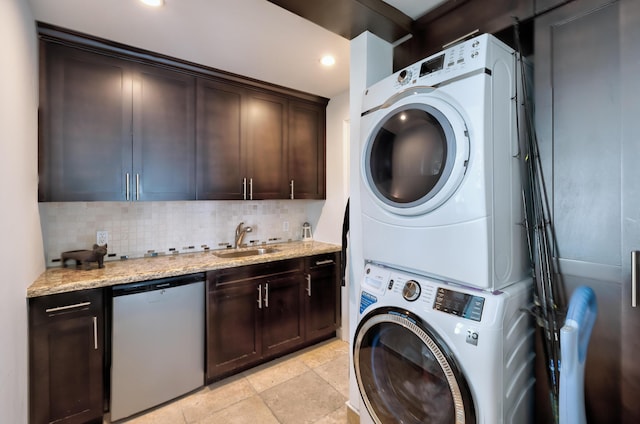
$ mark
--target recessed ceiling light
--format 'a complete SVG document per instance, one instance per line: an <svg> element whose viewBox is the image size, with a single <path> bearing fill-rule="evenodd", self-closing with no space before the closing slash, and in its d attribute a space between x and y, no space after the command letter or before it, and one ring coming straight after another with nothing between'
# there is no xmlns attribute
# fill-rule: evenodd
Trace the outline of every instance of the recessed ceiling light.
<svg viewBox="0 0 640 424"><path fill-rule="evenodd" d="M164 0L139 0L143 3L149 6L155 7L159 7L163 5L164 4Z"/></svg>
<svg viewBox="0 0 640 424"><path fill-rule="evenodd" d="M328 66L326 67L332 66L334 65L336 61L334 57L330 55L325 55L320 59L320 63L324 66Z"/></svg>

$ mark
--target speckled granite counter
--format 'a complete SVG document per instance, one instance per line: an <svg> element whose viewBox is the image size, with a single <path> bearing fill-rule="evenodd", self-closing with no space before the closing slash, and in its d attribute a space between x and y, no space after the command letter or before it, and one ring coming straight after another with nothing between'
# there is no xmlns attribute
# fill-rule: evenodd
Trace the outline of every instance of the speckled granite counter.
<svg viewBox="0 0 640 424"><path fill-rule="evenodd" d="M278 250L273 253L233 259L223 259L216 256L213 251L189 254L171 255L149 258L133 259L118 261L107 261L104 268L100 269L81 270L74 267L47 269L27 290L27 297L35 297L79 290L111 286L119 284L169 277L212 270L248 265L319 254L336 252L340 250L340 246L316 241L309 242L296 242L268 245Z"/></svg>

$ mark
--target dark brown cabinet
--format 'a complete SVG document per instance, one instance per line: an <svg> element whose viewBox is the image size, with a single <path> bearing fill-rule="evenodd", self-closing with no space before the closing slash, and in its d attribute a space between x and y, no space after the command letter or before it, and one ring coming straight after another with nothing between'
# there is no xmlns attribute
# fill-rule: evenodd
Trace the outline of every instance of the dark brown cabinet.
<svg viewBox="0 0 640 424"><path fill-rule="evenodd" d="M207 272L208 295L207 314L207 383L211 382L278 356L333 336L340 324L339 267L339 253L331 253L305 258L293 259Z"/></svg>
<svg viewBox="0 0 640 424"><path fill-rule="evenodd" d="M325 128L327 99L236 75L56 28L45 24L38 24L41 37L39 181L39 201L205 200L316 199L325 199Z"/></svg>
<svg viewBox="0 0 640 424"><path fill-rule="evenodd" d="M57 423L78 424L96 421L102 423L103 407L103 391L104 317L102 290L96 289L29 299L29 355L30 369L29 378L30 396L29 403L31 424Z"/></svg>
<svg viewBox="0 0 640 424"><path fill-rule="evenodd" d="M290 101L289 106L288 166L288 172L290 188L290 199L322 199L326 198L325 185L325 167L326 158L325 150L326 106L298 101Z"/></svg>
<svg viewBox="0 0 640 424"><path fill-rule="evenodd" d="M244 149L241 143L243 136L243 117L245 93L244 89L235 85L207 79L199 79L197 89L197 199L202 200L234 200L246 198L245 170L243 160Z"/></svg>
<svg viewBox="0 0 640 424"><path fill-rule="evenodd" d="M207 381L210 382L284 352L291 350L303 342L302 274L303 268L303 259L289 260L222 270L207 273L208 296L207 313Z"/></svg>
<svg viewBox="0 0 640 424"><path fill-rule="evenodd" d="M39 201L154 200L186 200L195 198L195 78L186 74L74 48L43 42L41 46L43 53L41 88L39 167L40 176Z"/></svg>
<svg viewBox="0 0 640 424"><path fill-rule="evenodd" d="M132 113L131 68L126 61L53 44L42 44L43 54L40 94L39 201L124 200L126 193L126 170L130 170L132 162L131 135L133 117Z"/></svg>
<svg viewBox="0 0 640 424"><path fill-rule="evenodd" d="M331 253L306 258L305 279L305 334L307 340L313 340L325 337L335 332L340 325L340 307L339 253Z"/></svg>
<svg viewBox="0 0 640 424"><path fill-rule="evenodd" d="M248 95L247 125L246 176L248 180L248 199L252 200L263 199L281 199L288 198L286 167L287 161L288 114L286 98L252 90Z"/></svg>

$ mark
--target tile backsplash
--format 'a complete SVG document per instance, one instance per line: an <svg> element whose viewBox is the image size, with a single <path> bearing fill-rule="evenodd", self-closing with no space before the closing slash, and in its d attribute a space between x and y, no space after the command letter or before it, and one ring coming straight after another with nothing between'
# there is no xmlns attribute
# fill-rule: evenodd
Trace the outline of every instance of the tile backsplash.
<svg viewBox="0 0 640 424"><path fill-rule="evenodd" d="M119 259L124 256L134 258L152 254L170 254L174 251L181 253L205 250L205 246L211 249L223 248L228 244L233 246L235 228L242 221L254 231L245 235L244 243L272 243L301 239L301 225L308 220L308 201L273 200L269 201L195 201L173 202L85 202L39 203L47 267L59 265L57 261L63 251L91 248L96 241L96 231L108 231L108 260Z"/></svg>

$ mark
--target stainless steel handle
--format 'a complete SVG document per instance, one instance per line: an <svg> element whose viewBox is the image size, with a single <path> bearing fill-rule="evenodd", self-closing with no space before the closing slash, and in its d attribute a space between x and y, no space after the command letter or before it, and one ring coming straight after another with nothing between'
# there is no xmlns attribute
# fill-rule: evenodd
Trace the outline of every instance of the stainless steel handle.
<svg viewBox="0 0 640 424"><path fill-rule="evenodd" d="M51 308L46 309L45 312L47 313L56 312L73 309L78 308L80 308L91 305L91 302L81 302L81 303Z"/></svg>
<svg viewBox="0 0 640 424"><path fill-rule="evenodd" d="M311 275L306 273L305 278L307 282L307 286L306 290L309 298L310 296L311 298Z"/></svg>
<svg viewBox="0 0 640 424"><path fill-rule="evenodd" d="M257 289L258 291L258 299L257 301L259 309L262 309L262 285L260 284Z"/></svg>
<svg viewBox="0 0 640 424"><path fill-rule="evenodd" d="M335 260L329 259L327 260L316 261L315 264L317 266L325 265L329 264L333 264Z"/></svg>
<svg viewBox="0 0 640 424"><path fill-rule="evenodd" d="M130 199L130 174L128 173L126 173L126 200L129 201Z"/></svg>
<svg viewBox="0 0 640 424"><path fill-rule="evenodd" d="M98 337L97 322L97 318L95 315L93 318L93 324L94 342L94 350L97 350L98 348Z"/></svg>
<svg viewBox="0 0 640 424"><path fill-rule="evenodd" d="M267 283L265 283L265 307L268 308L269 306L269 284Z"/></svg>
<svg viewBox="0 0 640 424"><path fill-rule="evenodd" d="M631 307L636 309L637 305L637 273L638 257L639 251L632 251L631 254L631 280L632 278L631 285Z"/></svg>
<svg viewBox="0 0 640 424"><path fill-rule="evenodd" d="M140 181L140 177L138 173L136 175L136 200L139 200L139 193Z"/></svg>
<svg viewBox="0 0 640 424"><path fill-rule="evenodd" d="M253 180L251 177L249 180L249 200L253 200Z"/></svg>
<svg viewBox="0 0 640 424"><path fill-rule="evenodd" d="M247 200L247 177L243 178L243 200Z"/></svg>
<svg viewBox="0 0 640 424"><path fill-rule="evenodd" d="M294 181L293 178L290 182L290 199L294 200Z"/></svg>

